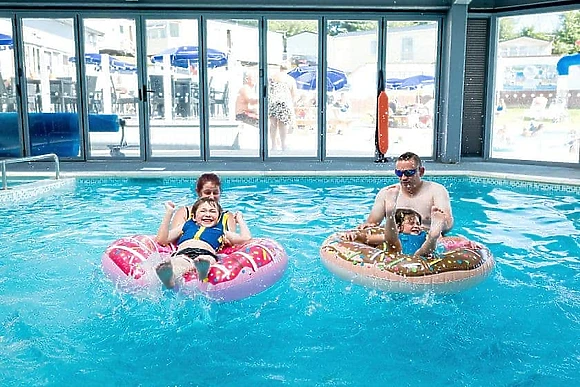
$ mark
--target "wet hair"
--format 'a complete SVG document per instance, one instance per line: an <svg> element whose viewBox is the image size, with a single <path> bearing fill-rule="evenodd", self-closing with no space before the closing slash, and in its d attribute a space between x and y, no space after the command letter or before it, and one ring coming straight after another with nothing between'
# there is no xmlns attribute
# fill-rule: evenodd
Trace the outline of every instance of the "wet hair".
<svg viewBox="0 0 580 387"><path fill-rule="evenodd" d="M401 227L406 217L412 216L413 217L417 217L419 221L419 224L422 224L422 219L421 215L417 212L411 209L407 209L401 208L403 209L397 209L395 213L395 220L397 227Z"/></svg>
<svg viewBox="0 0 580 387"><path fill-rule="evenodd" d="M213 183L213 184L221 190L221 181L219 177L215 174L213 173L203 173L197 180L196 187L196 191L198 195L200 195L204 185L209 182Z"/></svg>
<svg viewBox="0 0 580 387"><path fill-rule="evenodd" d="M222 209L218 202L212 198L208 197L203 197L201 198L200 198L193 204L192 209L191 218L195 218L197 210L203 203L207 203L214 207L218 210L218 214L222 214Z"/></svg>
<svg viewBox="0 0 580 387"><path fill-rule="evenodd" d="M405 152L398 157L397 161L408 161L410 160L415 162L415 166L418 168L422 166L422 162L420 157L416 154L412 152Z"/></svg>

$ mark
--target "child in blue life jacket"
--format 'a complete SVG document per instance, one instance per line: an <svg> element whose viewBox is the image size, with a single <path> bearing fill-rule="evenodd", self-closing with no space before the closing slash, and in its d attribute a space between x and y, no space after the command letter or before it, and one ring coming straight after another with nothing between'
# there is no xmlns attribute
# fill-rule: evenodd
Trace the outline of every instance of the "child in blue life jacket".
<svg viewBox="0 0 580 387"><path fill-rule="evenodd" d="M182 226L170 230L169 226L175 209L175 204L169 201L165 203L166 212L157 233L156 240L163 245L173 242L177 243L177 251L167 260L157 266L156 271L163 284L168 288L174 288L176 279L187 272L196 271L198 279L202 281L206 279L210 266L218 260L217 252L225 243L232 244L241 244L251 240L251 234L240 212L236 213L234 217L240 228L240 233L225 230L224 225L219 219L222 210L218 202L208 197L202 197L195 202L192 208L192 215Z"/></svg>
<svg viewBox="0 0 580 387"><path fill-rule="evenodd" d="M445 220L445 213L434 205L431 210L431 217L432 221L430 230L425 231L422 226L422 219L419 213L413 210L404 208L396 209L396 204L400 186L389 189L385 199L385 219L384 234L372 234L369 229L364 229L346 233L342 235L342 239L349 241L358 241L373 246L379 246L384 243L383 247L387 253L401 254L423 256L428 256L433 254L437 246L437 241L442 232Z"/></svg>
<svg viewBox="0 0 580 387"><path fill-rule="evenodd" d="M396 209L396 202L399 191L397 186L397 189L392 189L386 196L385 201L386 217L385 228L385 235L386 251L390 253L400 253L409 255L426 256L432 255L437 246L437 240L441 235L445 221L445 215L442 210L434 206L431 209L431 227L427 232L422 228L421 221L421 216L416 211L409 209Z"/></svg>

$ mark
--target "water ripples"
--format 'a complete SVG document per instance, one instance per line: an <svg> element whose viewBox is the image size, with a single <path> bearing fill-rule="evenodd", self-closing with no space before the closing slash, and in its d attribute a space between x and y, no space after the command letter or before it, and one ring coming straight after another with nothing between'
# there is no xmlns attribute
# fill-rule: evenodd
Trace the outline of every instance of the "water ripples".
<svg viewBox="0 0 580 387"><path fill-rule="evenodd" d="M188 185L165 186L161 180L154 184L144 181L133 184L112 181L97 185L79 185L75 191L0 210L5 230L0 237L0 338L4 352L0 365L11 384L43 385L50 376L51 384L139 384L141 380L168 381L172 384L205 383L236 384L243 374L245 384L287 383L349 385L371 380L379 384L481 385L490 379L508 385L516 374L520 383L545 383L547 374L555 384L575 384L580 360L573 346L580 334L580 210L574 195L541 193L493 186L452 183L450 188L456 224L453 232L488 245L498 262L492 275L479 286L456 295L423 294L409 295L386 293L353 285L334 276L320 263L319 246L330 233L354 227L364 221L381 186L368 187L368 183L298 183L227 185L221 204L230 211L242 211L254 236L273 238L283 245L289 257L289 270L277 284L259 295L229 304L214 304L202 297L191 298L157 288L131 295L115 288L100 270L100 257L106 246L121 236L156 232L163 210L163 203L169 199L180 205L193 203L196 191ZM376 365L368 362L369 357L381 359Z"/></svg>

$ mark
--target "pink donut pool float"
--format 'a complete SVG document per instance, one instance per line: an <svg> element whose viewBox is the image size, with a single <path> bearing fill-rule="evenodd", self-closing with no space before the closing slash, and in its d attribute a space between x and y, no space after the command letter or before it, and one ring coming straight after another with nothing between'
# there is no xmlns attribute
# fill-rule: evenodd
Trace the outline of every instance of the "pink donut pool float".
<svg viewBox="0 0 580 387"><path fill-rule="evenodd" d="M273 240L265 238L255 238L245 244L220 250L218 254L219 259L217 263L211 265L207 280L199 281L194 273L188 273L178 280L176 290L187 294L197 294L201 293L213 300L223 302L238 300L254 295L270 287L280 279L286 270L288 262L287 256L281 245ZM159 262L177 250L174 245L162 246L157 243L152 235L136 235L122 238L108 246L102 257L102 266L105 273L119 288L128 291L162 285L155 273L153 261Z"/></svg>

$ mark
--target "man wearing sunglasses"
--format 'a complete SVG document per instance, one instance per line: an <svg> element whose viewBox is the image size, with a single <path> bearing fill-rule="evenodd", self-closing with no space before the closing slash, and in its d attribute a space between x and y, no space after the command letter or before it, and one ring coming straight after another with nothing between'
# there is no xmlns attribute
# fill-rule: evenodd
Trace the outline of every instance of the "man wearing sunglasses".
<svg viewBox="0 0 580 387"><path fill-rule="evenodd" d="M423 225L428 228L431 226L431 213L432 207L435 207L445 214L445 221L443 227L443 234L447 233L453 226L454 221L451 209L449 194L446 188L440 184L430 181L425 181L421 179L425 172L425 169L419 156L411 152L406 152L399 156L396 162L395 170L395 174L399 179L400 190L396 202L396 208L405 208L414 210L420 214L423 220ZM377 195L372 209L365 223L359 226L359 230L370 226L379 226L385 217L385 199L387 195L387 191L396 188L397 184L382 188Z"/></svg>

